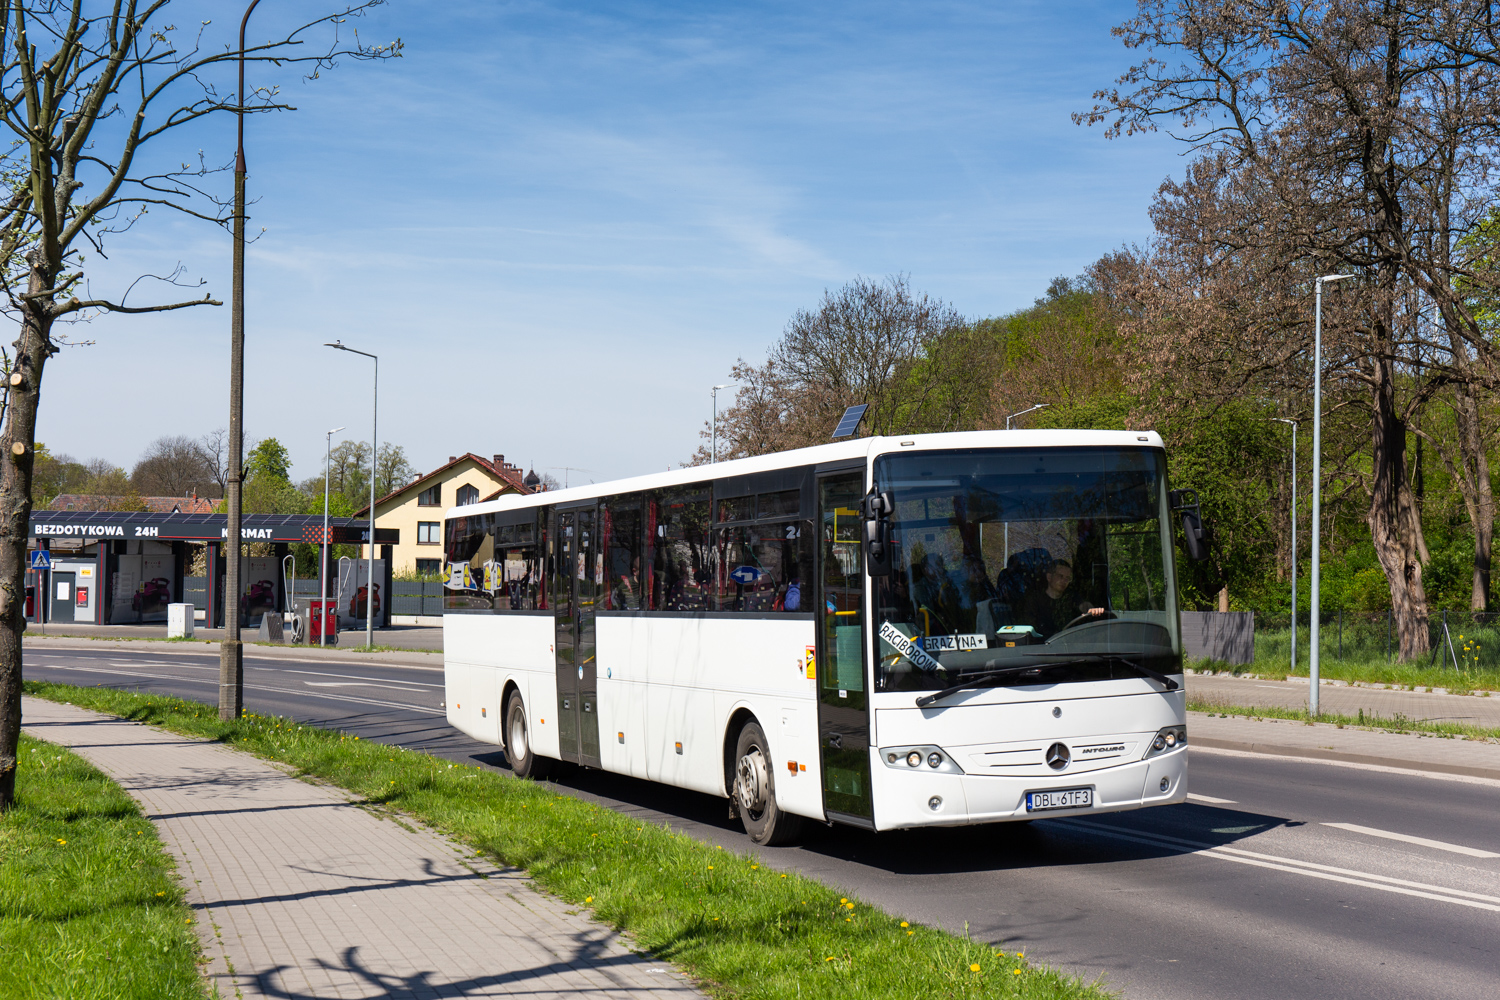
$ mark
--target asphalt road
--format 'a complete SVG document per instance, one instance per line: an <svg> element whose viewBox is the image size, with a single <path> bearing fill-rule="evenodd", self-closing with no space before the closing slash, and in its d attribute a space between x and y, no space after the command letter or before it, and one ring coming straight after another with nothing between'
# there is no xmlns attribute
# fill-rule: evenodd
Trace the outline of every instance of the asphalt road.
<svg viewBox="0 0 1500 1000"><path fill-rule="evenodd" d="M1185 805L1116 815L975 828L870 834L841 827L817 829L798 847L757 850L771 865L808 874L896 914L988 940L1089 978L1100 976L1131 1000L1494 997L1500 985L1500 783L1194 748L1190 750L1192 801ZM473 742L445 723L441 667L262 658L246 649L246 706L499 769L506 765L498 748ZM216 701L217 652L63 650L26 644L26 676L83 685L100 684ZM683 829L730 849L753 850L721 800L602 773L570 769L559 782L580 796Z"/></svg>

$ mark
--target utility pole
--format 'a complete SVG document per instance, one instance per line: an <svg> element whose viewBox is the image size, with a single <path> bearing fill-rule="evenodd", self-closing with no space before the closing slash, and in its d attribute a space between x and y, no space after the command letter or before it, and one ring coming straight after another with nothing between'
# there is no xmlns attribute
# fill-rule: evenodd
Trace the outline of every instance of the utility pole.
<svg viewBox="0 0 1500 1000"><path fill-rule="evenodd" d="M237 719L243 711L243 652L239 615L241 587L243 444L244 332L244 273L246 206L246 161L244 151L244 64L245 36L248 19L260 0L252 0L242 18L238 64L237 149L235 158L232 281L230 403L228 470L226 479L227 505L225 548L226 563L225 602L225 631L220 650L219 692L219 717L223 722Z"/></svg>

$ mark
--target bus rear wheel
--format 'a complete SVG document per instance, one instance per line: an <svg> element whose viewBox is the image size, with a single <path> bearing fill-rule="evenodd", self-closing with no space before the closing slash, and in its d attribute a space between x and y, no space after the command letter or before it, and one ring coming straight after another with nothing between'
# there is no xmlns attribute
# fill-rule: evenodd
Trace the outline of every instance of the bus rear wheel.
<svg viewBox="0 0 1500 1000"><path fill-rule="evenodd" d="M513 692L507 704L505 716L505 751L515 776L522 778L544 779L550 771L550 761L537 755L530 744L529 726L523 701L518 692Z"/></svg>
<svg viewBox="0 0 1500 1000"><path fill-rule="evenodd" d="M732 795L744 828L754 843L770 846L790 843L800 835L803 825L802 818L780 810L776 803L774 776L768 742L760 726L753 721L746 724L741 731L737 743Z"/></svg>

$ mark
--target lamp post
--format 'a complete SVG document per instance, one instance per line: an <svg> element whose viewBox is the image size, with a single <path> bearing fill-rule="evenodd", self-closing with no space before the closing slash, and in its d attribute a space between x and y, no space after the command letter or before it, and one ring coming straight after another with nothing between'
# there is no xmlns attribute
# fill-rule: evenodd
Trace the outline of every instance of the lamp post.
<svg viewBox="0 0 1500 1000"><path fill-rule="evenodd" d="M1290 425L1292 429L1292 468L1291 491L1291 620L1290 657L1291 671L1295 673L1296 659L1297 579L1296 509L1297 487L1297 439L1298 421L1287 418L1273 418L1274 421Z"/></svg>
<svg viewBox="0 0 1500 1000"><path fill-rule="evenodd" d="M1039 403L1020 411L1007 415L1006 420L1006 431L1012 430L1012 420L1015 418L1050 405L1050 403ZM1008 561L1009 552L1008 545L1008 519L1003 525L1002 570Z"/></svg>
<svg viewBox="0 0 1500 1000"><path fill-rule="evenodd" d="M326 574L329 546L329 477L331 462L331 435L346 428L340 427L326 432L324 509L323 516L322 544L320 552L319 581L320 621L320 646L327 646L328 620L328 599L326 583Z"/></svg>
<svg viewBox="0 0 1500 1000"><path fill-rule="evenodd" d="M1349 274L1337 274L1317 277L1315 283L1314 419L1312 469L1313 486L1312 493L1310 608L1310 664L1309 713L1315 717L1319 714L1320 663L1319 658L1320 569L1321 463L1321 301L1323 284L1355 277Z"/></svg>
<svg viewBox="0 0 1500 1000"><path fill-rule="evenodd" d="M372 403L372 450L368 539L366 618L367 647L373 647L373 627L375 587L373 569L375 546L375 523L376 477L378 469L378 356L342 345L341 341L335 341L325 346L367 357L374 361L374 375Z"/></svg>
<svg viewBox="0 0 1500 1000"><path fill-rule="evenodd" d="M711 440L711 464L717 462L717 394L719 390L733 387L735 383L712 386L711 393L713 400L713 410Z"/></svg>
<svg viewBox="0 0 1500 1000"><path fill-rule="evenodd" d="M237 146L235 159L232 276L230 404L228 468L226 478L226 532L225 633L221 642L219 680L219 718L223 721L237 720L243 708L243 655L239 611L240 590L243 453L244 274L246 175L243 134L244 115L244 64L245 36L248 18L261 0L252 0L242 17L238 63Z"/></svg>

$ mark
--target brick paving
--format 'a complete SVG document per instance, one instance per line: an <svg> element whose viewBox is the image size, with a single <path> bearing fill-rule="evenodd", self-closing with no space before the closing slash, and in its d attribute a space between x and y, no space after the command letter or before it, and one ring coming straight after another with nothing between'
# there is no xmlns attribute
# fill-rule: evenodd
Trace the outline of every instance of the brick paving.
<svg viewBox="0 0 1500 1000"><path fill-rule="evenodd" d="M495 867L435 833L358 806L339 790L309 784L245 753L69 706L23 698L25 729L33 736L71 747L113 778L138 801L178 863L208 961L206 973L222 997L312 998L595 997L687 1000L702 996L668 965L630 951L615 932L532 887L523 872Z"/></svg>

